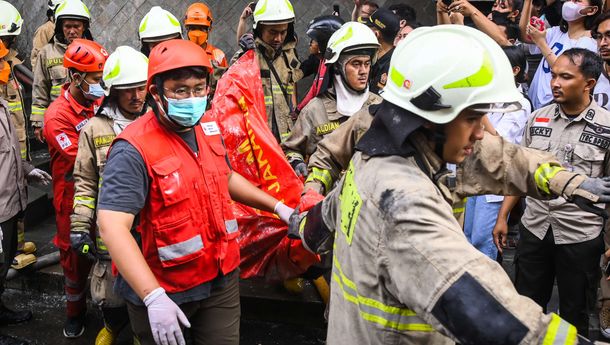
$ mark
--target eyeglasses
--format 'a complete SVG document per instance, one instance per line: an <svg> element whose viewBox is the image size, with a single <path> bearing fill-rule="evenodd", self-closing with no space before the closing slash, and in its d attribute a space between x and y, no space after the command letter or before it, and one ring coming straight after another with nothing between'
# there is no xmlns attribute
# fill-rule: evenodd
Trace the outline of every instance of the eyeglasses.
<svg viewBox="0 0 610 345"><path fill-rule="evenodd" d="M601 33L597 32L593 32L591 33L592 37L598 41L602 41L603 37L604 38L609 41L610 41L610 31L608 31Z"/></svg>
<svg viewBox="0 0 610 345"><path fill-rule="evenodd" d="M191 95L198 97L204 96L207 89L207 87L203 86L196 86L195 88L191 89L190 89L186 87L182 87L175 90L171 90L166 88L163 89L167 91L168 91L174 94L174 98L178 99L182 99L187 98Z"/></svg>

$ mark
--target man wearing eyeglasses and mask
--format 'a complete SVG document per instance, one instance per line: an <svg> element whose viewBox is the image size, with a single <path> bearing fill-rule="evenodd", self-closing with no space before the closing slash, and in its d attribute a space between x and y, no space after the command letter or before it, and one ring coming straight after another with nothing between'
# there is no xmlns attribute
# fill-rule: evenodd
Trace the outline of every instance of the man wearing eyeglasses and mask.
<svg viewBox="0 0 610 345"><path fill-rule="evenodd" d="M180 327L192 327L193 344L239 344L239 310L238 266L240 262L237 220L231 209L232 199L260 210L276 213L286 224L293 210L255 187L230 167L219 127L215 121L202 117L207 106L208 83L212 67L206 52L192 41L174 39L162 42L151 50L148 71L147 89L153 100L153 109L128 126L117 138L111 147L98 200L98 222L101 236L120 274L114 287L126 301L133 330L141 344L186 344ZM137 232L142 241L136 241L130 231L137 215Z"/></svg>

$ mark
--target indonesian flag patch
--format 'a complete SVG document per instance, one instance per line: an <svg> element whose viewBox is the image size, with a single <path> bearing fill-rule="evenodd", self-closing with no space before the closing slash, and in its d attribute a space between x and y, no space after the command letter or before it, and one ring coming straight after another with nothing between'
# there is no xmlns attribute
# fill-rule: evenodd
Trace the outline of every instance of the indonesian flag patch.
<svg viewBox="0 0 610 345"><path fill-rule="evenodd" d="M550 118L536 118L534 121L534 126L539 127L548 127L550 122Z"/></svg>

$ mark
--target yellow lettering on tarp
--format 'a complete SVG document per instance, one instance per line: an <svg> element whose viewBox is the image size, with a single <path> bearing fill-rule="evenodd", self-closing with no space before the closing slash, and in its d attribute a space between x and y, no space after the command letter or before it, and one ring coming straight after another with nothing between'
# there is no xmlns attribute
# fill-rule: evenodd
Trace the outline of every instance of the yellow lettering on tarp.
<svg viewBox="0 0 610 345"><path fill-rule="evenodd" d="M262 147L256 143L256 137L251 127L251 123L249 119L249 112L243 96L238 102L239 107L244 113L245 124L247 129L247 133L249 138L249 146L250 148L247 160L249 164L254 161L255 156L257 159L259 173L265 181L275 181L267 187L267 191L275 190L275 193L280 193L281 186L276 175L272 174L272 168L269 160L265 158L265 154ZM246 143L244 142L239 146L239 150L246 150Z"/></svg>
<svg viewBox="0 0 610 345"><path fill-rule="evenodd" d="M316 127L316 134L319 135L325 135L332 132L339 127L340 123L337 121L333 121L331 122L325 123Z"/></svg>
<svg viewBox="0 0 610 345"><path fill-rule="evenodd" d="M60 58L55 58L47 59L45 65L48 68L60 65L63 65L63 57L58 57Z"/></svg>
<svg viewBox="0 0 610 345"><path fill-rule="evenodd" d="M109 146L115 138L117 136L113 135L103 135L105 136L94 137L93 139L95 148L99 148L105 146Z"/></svg>

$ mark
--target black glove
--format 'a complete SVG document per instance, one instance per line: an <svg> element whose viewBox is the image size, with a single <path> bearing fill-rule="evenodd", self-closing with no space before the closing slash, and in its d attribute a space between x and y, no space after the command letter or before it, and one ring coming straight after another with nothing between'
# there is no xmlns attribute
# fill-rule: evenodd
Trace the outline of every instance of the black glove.
<svg viewBox="0 0 610 345"><path fill-rule="evenodd" d="M88 232L72 231L71 230L70 235L71 247L80 255L93 261L97 260L96 259L96 253L94 244Z"/></svg>
<svg viewBox="0 0 610 345"><path fill-rule="evenodd" d="M295 159L290 162L290 164L297 175L298 176L308 177L308 171L306 163L299 159Z"/></svg>
<svg viewBox="0 0 610 345"><path fill-rule="evenodd" d="M243 52L250 50L255 48L255 41L252 33L247 33L243 35L242 35L239 40L239 45Z"/></svg>
<svg viewBox="0 0 610 345"><path fill-rule="evenodd" d="M291 216L290 215L289 222L287 236L288 238L293 239L301 239L299 232L299 230L301 218L299 214L299 208L298 205Z"/></svg>
<svg viewBox="0 0 610 345"><path fill-rule="evenodd" d="M592 201L580 196L574 196L573 201L578 207L587 212L589 212L597 215L603 218L604 220L608 219L608 213L605 209L595 206L593 202Z"/></svg>

